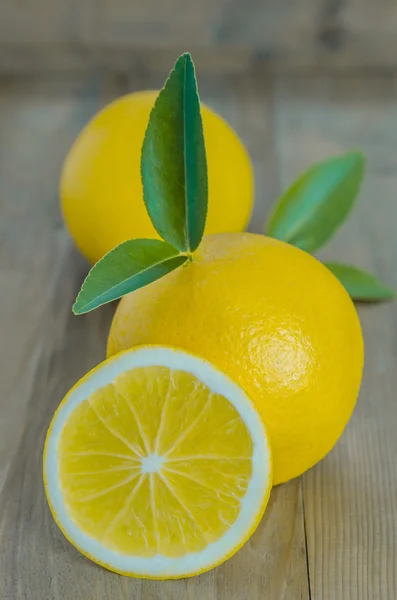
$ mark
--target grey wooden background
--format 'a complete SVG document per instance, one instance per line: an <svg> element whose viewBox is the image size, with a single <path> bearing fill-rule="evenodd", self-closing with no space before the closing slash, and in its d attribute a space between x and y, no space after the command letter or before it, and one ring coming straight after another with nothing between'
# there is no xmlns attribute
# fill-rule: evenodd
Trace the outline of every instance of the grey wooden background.
<svg viewBox="0 0 397 600"><path fill-rule="evenodd" d="M229 120L246 143L253 160L256 177L256 205L250 228L261 232L271 203L295 176L315 160L352 148L360 148L368 155L368 173L355 213L322 255L327 258L352 262L377 273L388 283L397 287L397 147L396 2L288 0L270 2L223 0L183 3L183 11L175 10L175 0L136 2L126 1L1 0L0 9L0 373L0 600L262 600L395 600L397 596L397 315L395 302L358 307L366 342L366 365L363 385L356 411L342 439L325 460L301 478L274 489L263 522L245 547L224 565L195 579L166 583L129 580L103 570L79 555L59 532L46 507L41 477L42 442L52 414L68 387L105 356L105 342L114 307L108 306L82 317L73 317L70 307L88 267L66 236L59 211L57 187L61 163L77 132L95 112L113 98L128 91L160 86L180 49L191 49L197 62L201 97Z"/></svg>
<svg viewBox="0 0 397 600"><path fill-rule="evenodd" d="M351 69L394 68L397 64L397 5L395 0L0 0L0 70L25 72L33 70L89 70L93 68L126 69L133 62L147 61L149 56L156 62L170 63L170 58L188 48L195 53L196 61L231 68L257 60L263 61L277 68L318 68Z"/></svg>

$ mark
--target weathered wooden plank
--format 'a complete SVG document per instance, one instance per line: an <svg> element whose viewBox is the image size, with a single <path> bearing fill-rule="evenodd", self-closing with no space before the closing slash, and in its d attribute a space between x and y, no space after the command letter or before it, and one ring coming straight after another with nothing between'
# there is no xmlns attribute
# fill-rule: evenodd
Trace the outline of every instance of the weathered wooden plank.
<svg viewBox="0 0 397 600"><path fill-rule="evenodd" d="M110 45L131 45L131 40L134 39L134 45L151 46L155 40L156 45L171 46L175 44L192 44L202 46L212 45L213 39L213 29L221 11L227 0L203 0L199 3L194 0L186 0L182 3L175 0L166 2L158 2L158 0L147 0L143 2L131 2L127 0L115 0L102 3L102 7L97 41Z"/></svg>
<svg viewBox="0 0 397 600"><path fill-rule="evenodd" d="M2 485L11 459L15 457L6 479L0 502L0 596L5 599L24 598L64 598L69 587L68 574L74 572L68 558L71 548L55 529L45 504L41 474L41 456L45 430L55 407L67 389L77 378L101 359L104 352L104 336L110 316L109 311L96 315L96 320L78 323L71 316L71 303L88 265L73 252L60 220L57 197L57 185L60 165L67 150L80 128L105 100L112 98L120 86L91 80L73 82L53 81L3 82L0 93L0 187L1 209L0 286L5 292L0 299L3 350L0 366L1 393L0 398L0 467ZM95 591L102 581L100 574L89 589L83 580L76 583L84 598ZM53 570L56 556L61 560L66 570ZM76 337L76 326L84 341L80 343ZM65 352L76 345L65 360Z"/></svg>
<svg viewBox="0 0 397 600"><path fill-rule="evenodd" d="M23 427L25 405L29 397L36 367L43 349L41 331L45 322L51 296L61 276L59 261L65 244L58 204L57 182L61 163L78 130L103 101L103 96L111 97L112 91L103 92L99 81L82 82L53 81L50 86L41 81L29 81L24 84L10 80L2 82L0 89L0 285L3 292L0 296L0 324L3 342L2 359L0 363L0 489L11 456Z"/></svg>
<svg viewBox="0 0 397 600"><path fill-rule="evenodd" d="M285 67L301 67L309 68L318 67L335 69L383 67L395 66L395 52L397 48L397 6L388 0L381 0L375 4L369 0L349 0L342 2L331 0L281 0L277 2L265 3L260 0L251 0L247 3L242 3L237 0L229 0L220 16L216 39L219 44L225 43L235 46L248 46L255 49L256 55L269 64Z"/></svg>
<svg viewBox="0 0 397 600"><path fill-rule="evenodd" d="M118 72L127 75L132 68L142 68L155 71L164 75L180 54L188 50L193 54L196 65L203 67L206 71L219 72L238 72L250 65L253 52L247 48L235 48L229 47L226 51L200 47L192 41L188 43L176 43L169 47L133 45L116 46L92 42L81 44L67 44L63 43L51 44L4 44L0 42L0 74L16 74L23 76L34 74L55 75L62 73L86 73L90 75L94 72Z"/></svg>
<svg viewBox="0 0 397 600"><path fill-rule="evenodd" d="M11 465L0 501L0 552L1 596L4 600L34 598L98 598L103 589L112 587L104 581L105 572L100 569L91 577L92 565L65 540L53 521L46 504L41 474L42 452L45 432L54 411L60 400L74 381L103 358L106 335L112 309L99 312L88 319L77 320L69 309L87 267L69 244L63 244L63 251L58 251L60 273L49 302L40 337L42 352L28 404L24 414L24 431L14 460ZM58 249L53 246L52 253Z"/></svg>
<svg viewBox="0 0 397 600"><path fill-rule="evenodd" d="M304 499L312 598L328 600L391 600L397 597L397 439L395 432L397 405L395 401L396 378L396 303L389 304L360 306L359 311L366 342L366 361L364 381L359 401L351 422L339 443L326 459L303 478ZM342 152L352 147L364 149L368 157L368 174L353 215L332 243L320 254L324 257L349 262L371 270L396 287L395 258L397 254L395 189L397 182L397 101L395 78L349 79L312 78L308 77L279 81L277 98L277 128L281 178L283 186L312 162L334 153Z"/></svg>
<svg viewBox="0 0 397 600"><path fill-rule="evenodd" d="M276 2L264 2L260 0L251 0L243 4L237 0L228 0L223 9L215 28L215 40L219 45L226 44L242 46L248 46L255 49L258 54L269 60L275 59L282 55L292 55L291 51L298 52L301 57L312 54L315 46L315 34L318 21L319 2L315 0L300 0L296 2L289 0L280 0Z"/></svg>
<svg viewBox="0 0 397 600"><path fill-rule="evenodd" d="M22 44L29 45L57 44L61 43L76 44L92 39L91 32L93 28L98 31L96 2L80 2L73 0L66 2L59 0L29 0L25 2L15 2L11 0L3 0L1 8L0 31L0 39L2 43L14 45Z"/></svg>
<svg viewBox="0 0 397 600"><path fill-rule="evenodd" d="M35 71L77 68L82 71L97 68L126 69L138 56L140 61L145 61L147 51L156 53L155 63L166 52L166 64L187 48L201 54L208 65L215 60L232 67L233 63L228 55L231 50L239 63L255 58L272 67L289 69L312 68L344 70L354 68L395 68L397 64L397 5L390 0L347 0L343 2L332 0L279 0L275 2L264 2L260 0L203 0L199 2L191 0L146 1L112 0L88 0L84 2L53 0L26 0L22 3L11 0L3 0L0 24L0 66L2 70Z"/></svg>

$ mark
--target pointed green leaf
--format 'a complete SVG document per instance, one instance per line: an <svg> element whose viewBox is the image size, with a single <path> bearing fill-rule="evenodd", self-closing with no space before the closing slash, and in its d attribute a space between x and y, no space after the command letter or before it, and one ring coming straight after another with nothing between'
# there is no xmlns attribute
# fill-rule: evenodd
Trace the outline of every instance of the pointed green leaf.
<svg viewBox="0 0 397 600"><path fill-rule="evenodd" d="M134 239L122 243L108 253L92 268L84 282L73 307L73 313L78 314L83 314L148 284L162 277L178 267L188 260L187 256L180 254L174 247L160 240L142 239Z"/></svg>
<svg viewBox="0 0 397 600"><path fill-rule="evenodd" d="M189 54L183 54L178 59L163 89L159 94L151 113L142 148L141 171L145 204L151 220L156 230L163 239L182 251L192 252L197 248L203 236L207 211L208 190L206 157L200 108L194 65Z"/></svg>
<svg viewBox="0 0 397 600"><path fill-rule="evenodd" d="M378 301L390 299L395 296L395 291L385 285L372 275L353 266L336 263L325 263L325 266L338 278L353 300L364 301Z"/></svg>
<svg viewBox="0 0 397 600"><path fill-rule="evenodd" d="M268 235L287 242L309 252L315 251L331 238L336 230L346 218L352 208L359 191L360 185L364 174L365 158L360 152L350 152L341 156L335 157L317 164L312 167L298 179L276 203L268 223L267 231Z"/></svg>

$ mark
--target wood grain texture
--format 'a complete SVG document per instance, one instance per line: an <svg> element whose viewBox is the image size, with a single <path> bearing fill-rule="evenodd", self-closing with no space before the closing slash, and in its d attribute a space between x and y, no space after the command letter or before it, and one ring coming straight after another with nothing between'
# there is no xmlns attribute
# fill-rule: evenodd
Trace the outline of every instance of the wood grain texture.
<svg viewBox="0 0 397 600"><path fill-rule="evenodd" d="M166 0L88 0L81 2L74 0L2 0L0 24L0 70L6 72L53 71L75 69L83 70L100 69L125 69L136 60L145 61L148 50L154 52L157 61L166 58L165 63L169 65L176 56L187 49L202 57L202 61L210 67L214 60L225 63L231 68L235 59L240 63L258 60L272 67L289 69L314 68L338 70L352 69L395 68L397 64L397 4L391 0L274 0L266 2L262 0ZM228 55L231 51L234 55L234 61Z"/></svg>
<svg viewBox="0 0 397 600"><path fill-rule="evenodd" d="M366 361L364 379L359 401L351 422L341 440L325 460L303 477L303 484L309 567L312 598L328 600L391 600L397 598L397 457L396 348L397 315L395 302L381 305L360 306L359 311L366 343ZM374 272L396 288L397 282L395 264L397 253L395 188L397 184L397 91L395 78L306 78L279 80L277 88L277 115L278 153L282 185L286 186L296 175L314 161L353 148L361 148L368 157L368 174L352 217L332 242L321 254L324 258L350 262Z"/></svg>
<svg viewBox="0 0 397 600"><path fill-rule="evenodd" d="M81 126L103 101L102 95L109 97L111 90L102 93L100 81L53 81L50 86L39 80L21 84L9 79L0 85L0 286L5 293L0 294L0 324L3 340L2 358L0 365L1 418L0 423L0 489L3 482L10 458L23 427L23 411L28 398L43 347L42 332L48 313L49 302L62 274L61 259L66 242L57 201L57 183L61 161Z"/></svg>
<svg viewBox="0 0 397 600"><path fill-rule="evenodd" d="M86 2L55 0L29 0L25 2L15 2L11 0L3 0L1 5L0 38L2 43L11 45L24 44L28 46L64 43L71 45L78 45L86 40L92 39L91 29L98 30L97 15L97 3L92 1Z"/></svg>
<svg viewBox="0 0 397 600"><path fill-rule="evenodd" d="M7 284L9 271L15 271L16 280L4 309L3 342L14 345L13 354L7 357L1 372L11 392L21 380L23 392L13 401L2 391L0 402L0 422L7 422L8 437L0 455L4 471L10 463L0 499L0 597L4 600L103 600L113 598L133 600L207 600L254 600L262 597L289 600L308 600L308 590L301 487L299 480L273 490L268 510L259 528L242 550L228 562L207 574L188 580L164 582L129 580L98 567L83 557L64 539L51 517L45 500L41 474L41 457L45 433L54 410L69 387L84 373L104 357L106 336L113 308L109 306L82 317L73 317L70 307L87 267L72 248L62 227L57 206L56 188L60 163L77 130L106 99L125 90L157 86L162 82L154 75L141 70L129 73L128 78L104 84L102 80L66 84L37 82L3 84L0 94L1 132L0 167L4 204L1 208L2 233L10 232L1 248L0 286ZM258 172L263 171L257 182L258 209L251 226L261 231L264 214L278 188L273 156L272 85L248 74L237 76L200 76L202 97L231 121L250 149ZM18 360L27 344L36 351L29 373ZM28 310L25 294L30 294Z"/></svg>

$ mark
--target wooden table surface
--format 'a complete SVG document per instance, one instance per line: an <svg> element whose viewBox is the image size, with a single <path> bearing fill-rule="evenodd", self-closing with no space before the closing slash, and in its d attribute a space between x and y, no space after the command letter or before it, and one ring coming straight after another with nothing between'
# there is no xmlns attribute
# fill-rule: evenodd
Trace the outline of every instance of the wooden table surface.
<svg viewBox="0 0 397 600"><path fill-rule="evenodd" d="M45 501L41 473L43 438L54 410L71 384L105 356L105 342L114 306L107 306L83 317L73 317L70 307L87 269L65 233L59 211L57 187L61 163L75 135L95 111L116 96L130 90L161 85L165 73L140 68L125 75L67 76L38 79L1 78L0 82L0 326L2 345L0 367L0 594L1 600L185 600L309 600L395 600L397 596L397 318L395 302L358 307L366 341L365 375L357 408L344 436L327 458L305 475L273 490L268 510L256 533L236 556L213 571L193 579L170 582L133 581L103 570L80 555L63 537L51 517ZM261 232L270 204L295 175L315 160L355 147L364 150L368 157L368 174L354 215L323 253L328 259L345 260L369 269L397 287L396 259L397 255L397 79L393 76L272 75L259 67L244 73L198 73L202 98L231 121L248 146L256 169L256 206L250 229Z"/></svg>
<svg viewBox="0 0 397 600"><path fill-rule="evenodd" d="M111 69L147 61L150 56L156 64L160 61L167 66L179 54L188 49L194 53L196 65L202 60L208 65L221 62L225 68L257 58L277 68L331 68L337 71L354 68L396 69L397 65L397 3L393 0L202 0L77 0L1 0L0 37L0 71L29 73L33 70L61 70L74 69L87 72L95 66Z"/></svg>

